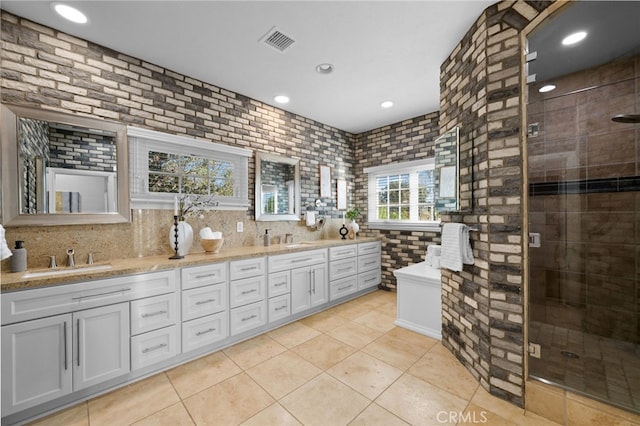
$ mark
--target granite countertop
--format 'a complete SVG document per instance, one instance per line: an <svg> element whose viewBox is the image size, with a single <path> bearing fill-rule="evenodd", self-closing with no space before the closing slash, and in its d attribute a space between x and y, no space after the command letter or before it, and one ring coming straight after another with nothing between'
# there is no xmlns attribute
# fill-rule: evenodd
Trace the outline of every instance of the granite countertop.
<svg viewBox="0 0 640 426"><path fill-rule="evenodd" d="M270 255L291 253L321 248L368 242L379 241L379 238L359 238L355 240L317 240L298 243L273 245L269 246L251 246L222 249L220 253L198 253L190 254L181 259L169 259L169 255L164 255L127 259L116 259L91 265L80 265L76 267L65 267L54 269L30 269L23 272L9 273L3 272L0 276L0 292L4 292L28 289L60 284L108 278L116 276L175 269L183 267L200 266L213 263ZM57 271L54 275L29 276L29 274Z"/></svg>

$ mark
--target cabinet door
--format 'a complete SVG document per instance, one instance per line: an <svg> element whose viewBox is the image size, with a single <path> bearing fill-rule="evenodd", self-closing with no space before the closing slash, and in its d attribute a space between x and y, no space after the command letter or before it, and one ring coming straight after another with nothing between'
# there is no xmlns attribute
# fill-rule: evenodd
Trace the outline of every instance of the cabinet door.
<svg viewBox="0 0 640 426"><path fill-rule="evenodd" d="M70 313L6 326L1 328L2 358L2 415L8 415L62 396L72 391L72 356L71 333L72 317Z"/></svg>
<svg viewBox="0 0 640 426"><path fill-rule="evenodd" d="M317 306L322 304L328 302L328 269L326 263L321 265L316 265L311 267L311 291L310 295L311 299L310 303L311 307Z"/></svg>
<svg viewBox="0 0 640 426"><path fill-rule="evenodd" d="M73 375L74 391L123 375L130 371L129 304L125 303L113 305L76 312L73 314L74 328L74 362Z"/></svg>
<svg viewBox="0 0 640 426"><path fill-rule="evenodd" d="M310 268L306 267L292 270L291 273L291 313L294 314L304 311L310 308L311 282L311 272Z"/></svg>

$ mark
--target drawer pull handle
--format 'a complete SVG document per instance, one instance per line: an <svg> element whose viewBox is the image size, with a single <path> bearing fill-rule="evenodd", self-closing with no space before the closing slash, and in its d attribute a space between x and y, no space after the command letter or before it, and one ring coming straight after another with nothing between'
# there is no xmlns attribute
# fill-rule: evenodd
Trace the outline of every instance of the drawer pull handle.
<svg viewBox="0 0 640 426"><path fill-rule="evenodd" d="M338 273L352 270L351 266L346 268L342 268L337 270L336 273Z"/></svg>
<svg viewBox="0 0 640 426"><path fill-rule="evenodd" d="M131 291L131 289L129 288L121 288L123 289L108 292L91 295L81 296L75 297L70 300L76 300L81 301L84 299L110 295L121 293L123 295L125 295L123 294Z"/></svg>
<svg viewBox="0 0 640 426"><path fill-rule="evenodd" d="M377 263L377 259L376 261L365 262L364 265L370 265L375 264Z"/></svg>
<svg viewBox="0 0 640 426"><path fill-rule="evenodd" d="M250 290L242 291L241 294L244 295L252 293L258 291L257 289L252 289Z"/></svg>
<svg viewBox="0 0 640 426"><path fill-rule="evenodd" d="M150 313L146 313L140 316L143 318L147 318L160 315L166 314L169 311L163 310L159 310L161 311L158 311Z"/></svg>
<svg viewBox="0 0 640 426"><path fill-rule="evenodd" d="M217 301L214 299L206 299L208 300L204 300L198 301L194 304L196 305L201 305Z"/></svg>
<svg viewBox="0 0 640 426"><path fill-rule="evenodd" d="M195 276L196 279L201 279L210 277L214 277L218 276L218 273L211 273L207 274L199 275Z"/></svg>
<svg viewBox="0 0 640 426"><path fill-rule="evenodd" d="M149 348L145 348L142 352L144 354L160 349L169 346L165 343L163 343Z"/></svg>
<svg viewBox="0 0 640 426"><path fill-rule="evenodd" d="M308 258L293 259L292 258L291 263L297 263L309 261L314 259L312 258L306 257Z"/></svg>
<svg viewBox="0 0 640 426"><path fill-rule="evenodd" d="M336 252L337 257L338 256L342 255L346 255L353 254L353 252L351 251L342 251L340 252Z"/></svg>
<svg viewBox="0 0 640 426"><path fill-rule="evenodd" d="M287 284L286 280L285 282L278 283L273 286L277 287L282 286Z"/></svg>
<svg viewBox="0 0 640 426"><path fill-rule="evenodd" d="M338 291L342 291L348 289L352 287L351 285L344 287L340 287L339 286Z"/></svg>
<svg viewBox="0 0 640 426"><path fill-rule="evenodd" d="M257 269L257 266L253 266L251 267L245 267L240 269L240 271L245 272L245 271L249 271Z"/></svg>
<svg viewBox="0 0 640 426"><path fill-rule="evenodd" d="M365 279L365 282L377 281L377 277L375 277L373 278Z"/></svg>
<svg viewBox="0 0 640 426"><path fill-rule="evenodd" d="M209 329L201 331L195 333L196 336L200 336L206 334L216 331L216 328L209 328Z"/></svg>
<svg viewBox="0 0 640 426"><path fill-rule="evenodd" d="M279 311L287 308L287 305L283 305L283 306L275 308L275 311Z"/></svg>
<svg viewBox="0 0 640 426"><path fill-rule="evenodd" d="M251 316L242 318L241 321L244 322L252 319L257 318L257 315L254 314L252 315Z"/></svg>

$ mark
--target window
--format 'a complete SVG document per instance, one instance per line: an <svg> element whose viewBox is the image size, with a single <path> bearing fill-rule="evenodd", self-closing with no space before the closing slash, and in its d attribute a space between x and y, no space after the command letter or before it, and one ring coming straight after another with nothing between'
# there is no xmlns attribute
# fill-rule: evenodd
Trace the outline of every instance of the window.
<svg viewBox="0 0 640 426"><path fill-rule="evenodd" d="M250 150L142 129L129 127L128 132L131 149L131 188L132 208L167 209L173 208L174 199L177 193L211 196L215 197L218 208L224 209L245 210L248 206L248 157L253 154Z"/></svg>
<svg viewBox="0 0 640 426"><path fill-rule="evenodd" d="M439 230L439 217L435 209L435 172L433 159L422 160L368 168L364 170L368 175L368 195L369 227L380 229L412 229L421 230L430 229Z"/></svg>

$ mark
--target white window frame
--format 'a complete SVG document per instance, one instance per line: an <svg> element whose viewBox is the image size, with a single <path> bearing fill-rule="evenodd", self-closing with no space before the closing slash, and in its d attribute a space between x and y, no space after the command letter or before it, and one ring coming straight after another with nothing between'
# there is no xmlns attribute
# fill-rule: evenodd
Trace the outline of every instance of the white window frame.
<svg viewBox="0 0 640 426"><path fill-rule="evenodd" d="M233 164L234 172L234 197L216 196L216 210L245 210L249 207L248 188L248 158L252 156L253 152L247 149L175 135L129 126L127 130L129 142L130 158L130 187L131 209L173 209L176 193L149 193L148 188L149 173L148 164L149 152L154 151L172 154L196 156L209 159L227 161Z"/></svg>
<svg viewBox="0 0 640 426"><path fill-rule="evenodd" d="M377 214L377 179L384 176L405 174L409 173L410 189L410 215L416 219L418 215L418 193L417 189L418 183L417 172L426 168L430 168L435 169L435 158L428 158L428 159L397 163L365 168L363 172L368 174L368 220L367 224L370 229L395 230L410 230L421 231L440 232L440 221L398 220L384 220L374 219Z"/></svg>

